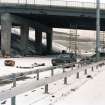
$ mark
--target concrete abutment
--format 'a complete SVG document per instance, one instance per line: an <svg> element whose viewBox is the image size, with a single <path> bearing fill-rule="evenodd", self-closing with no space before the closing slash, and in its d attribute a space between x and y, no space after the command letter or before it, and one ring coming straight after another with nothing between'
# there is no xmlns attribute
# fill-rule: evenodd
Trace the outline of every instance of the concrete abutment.
<svg viewBox="0 0 105 105"><path fill-rule="evenodd" d="M11 18L10 14L6 13L2 13L4 14L1 14L1 52L3 56L8 55L10 55L11 51L11 31L12 25Z"/></svg>

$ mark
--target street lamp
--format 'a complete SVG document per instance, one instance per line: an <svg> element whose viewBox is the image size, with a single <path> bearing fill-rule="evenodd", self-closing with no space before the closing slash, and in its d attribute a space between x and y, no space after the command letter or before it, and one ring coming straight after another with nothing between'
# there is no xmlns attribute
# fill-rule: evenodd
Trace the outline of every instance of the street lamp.
<svg viewBox="0 0 105 105"><path fill-rule="evenodd" d="M100 0L96 0L96 59L98 62L100 55L100 51L99 53L100 45Z"/></svg>

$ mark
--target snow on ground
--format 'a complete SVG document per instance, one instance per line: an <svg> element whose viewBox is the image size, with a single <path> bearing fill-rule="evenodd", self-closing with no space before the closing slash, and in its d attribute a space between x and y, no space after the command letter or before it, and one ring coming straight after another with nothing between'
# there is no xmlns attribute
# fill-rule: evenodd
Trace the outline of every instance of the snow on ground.
<svg viewBox="0 0 105 105"><path fill-rule="evenodd" d="M46 67L48 67L52 65L51 62L52 57L45 57L41 56L43 57L39 56L41 57L29 57L23 58L25 57L21 58L6 58L8 59L1 58L0 61L0 76L9 75L9 74L23 72L30 71L41 68ZM35 79L36 78L36 74L31 74L33 75L28 75L30 76L26 78L28 79L23 79L17 82L17 86L18 85L24 82L24 83L33 79L34 78ZM10 61L10 59L15 61L15 66L13 67L5 66L4 64L5 59L6 60L9 59ZM16 68L17 66L26 67L32 67L32 63L33 64L36 63L40 64L45 63L45 66L36 67L28 69L20 68ZM0 84L0 90L8 89L12 87L12 84L11 83L7 85L5 84ZM46 75L45 73L41 73L40 76L40 78L42 78L46 77L52 73L46 72Z"/></svg>
<svg viewBox="0 0 105 105"><path fill-rule="evenodd" d="M68 96L63 99L65 100L62 100L56 103L55 105L105 105L105 90L104 92L105 88L105 82L104 84L105 80L105 71L101 73L99 75L93 79L89 81L78 89L79 90L73 93L73 94Z"/></svg>
<svg viewBox="0 0 105 105"><path fill-rule="evenodd" d="M23 72L32 70L37 69L37 67L29 69L16 68L16 66L27 67L31 67L32 65L32 64L36 63L40 64L45 63L45 66L40 66L40 68L45 67L51 66L51 57L47 58L49 57L45 58L47 57L28 57L26 58L7 58L10 59L11 59L15 61L15 67L9 67L4 65L4 62L6 59L0 59L0 69L1 73L0 71L0 76L7 75L13 73Z"/></svg>
<svg viewBox="0 0 105 105"><path fill-rule="evenodd" d="M49 85L49 94L44 94L44 86L41 87L25 93L17 96L16 99L16 105L52 105L78 105L76 104L81 105L105 105L105 94L104 90L105 86L104 84L105 78L105 70L104 72L105 67L102 67L100 70L96 69L93 73L89 68L88 71L88 75L92 75L93 79L89 78L86 78L87 75L84 75L84 72L81 72L80 75L80 79L77 79L75 74L68 78L68 84L64 86L63 79L50 84ZM15 58L16 60L16 65L23 65L24 63L24 66L30 65L35 62L39 61L39 63L43 62L43 60L44 60L46 64L51 65L51 58L41 58L35 57L37 58L18 58L20 59ZM17 82L17 86L18 85L22 84L26 82L29 82L34 79L36 80L37 79L32 77L36 75L30 75L31 78L29 78L25 80L21 80ZM51 72L45 72L40 74L41 78L52 75L51 74ZM0 86L0 90L3 90L7 88L8 87L9 89L12 85L13 84L8 84L6 85ZM5 104L0 104L3 105L11 105L10 103L10 99L7 99ZM62 69L57 69L55 73L57 74L58 73L62 72ZM2 100L1 103L5 101L6 100ZM71 69L67 69L65 70L69 70ZM14 70L10 70L8 71L12 71ZM16 72L18 72L17 69ZM6 72L7 74L9 73L7 72ZM21 60L21 64L20 62ZM2 67L3 69L3 66Z"/></svg>

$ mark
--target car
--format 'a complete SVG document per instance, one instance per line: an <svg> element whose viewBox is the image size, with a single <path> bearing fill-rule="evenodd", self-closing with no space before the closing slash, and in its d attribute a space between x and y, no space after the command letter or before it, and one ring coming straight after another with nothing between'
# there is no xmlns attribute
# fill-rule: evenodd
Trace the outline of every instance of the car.
<svg viewBox="0 0 105 105"><path fill-rule="evenodd" d="M5 60L4 64L5 62L5 66L15 66L15 61L11 60Z"/></svg>
<svg viewBox="0 0 105 105"><path fill-rule="evenodd" d="M55 58L52 59L52 65L54 66L61 65L67 63L77 62L76 61L76 56L75 58L74 54L61 54L59 55Z"/></svg>

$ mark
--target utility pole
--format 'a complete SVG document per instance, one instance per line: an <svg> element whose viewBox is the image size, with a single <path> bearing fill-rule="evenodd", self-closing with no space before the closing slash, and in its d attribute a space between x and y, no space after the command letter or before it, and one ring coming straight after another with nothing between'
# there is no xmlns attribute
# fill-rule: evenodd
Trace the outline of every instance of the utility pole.
<svg viewBox="0 0 105 105"><path fill-rule="evenodd" d="M100 57L100 51L99 53L100 45L100 0L96 0L96 60L98 61Z"/></svg>

